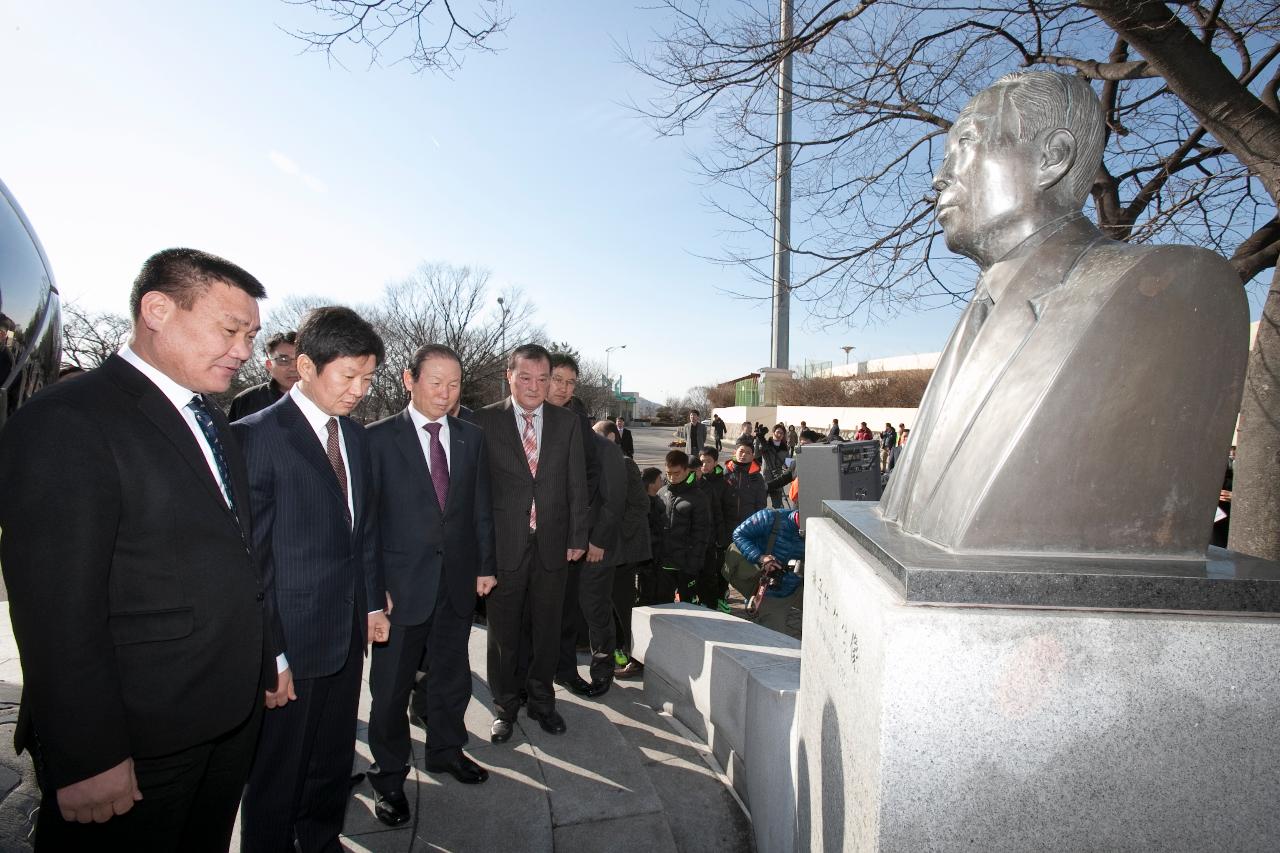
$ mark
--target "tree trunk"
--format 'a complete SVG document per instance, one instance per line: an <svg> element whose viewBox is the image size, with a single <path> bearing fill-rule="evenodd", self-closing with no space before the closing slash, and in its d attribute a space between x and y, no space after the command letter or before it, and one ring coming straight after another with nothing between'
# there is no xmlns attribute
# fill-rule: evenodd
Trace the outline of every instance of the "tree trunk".
<svg viewBox="0 0 1280 853"><path fill-rule="evenodd" d="M1229 547L1233 550L1273 560L1280 560L1280 409L1280 265L1277 265L1264 307L1255 342L1249 357L1239 429L1239 444L1235 463L1229 538Z"/></svg>

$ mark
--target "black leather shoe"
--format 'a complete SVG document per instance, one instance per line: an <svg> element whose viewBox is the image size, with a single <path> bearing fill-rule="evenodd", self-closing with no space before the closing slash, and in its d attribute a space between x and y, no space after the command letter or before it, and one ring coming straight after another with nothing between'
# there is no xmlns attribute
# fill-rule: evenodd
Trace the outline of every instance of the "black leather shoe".
<svg viewBox="0 0 1280 853"><path fill-rule="evenodd" d="M389 826L398 826L407 822L411 816L408 802L404 792L385 794L375 790L375 815L379 821Z"/></svg>
<svg viewBox="0 0 1280 853"><path fill-rule="evenodd" d="M572 676L564 677L556 677L555 683L566 688L579 695L586 696L590 696L590 693L592 685L575 672Z"/></svg>
<svg viewBox="0 0 1280 853"><path fill-rule="evenodd" d="M543 730L550 734L557 735L565 733L567 729L565 722L559 713L554 710L544 713L536 712L531 707L528 711L529 718L538 722Z"/></svg>
<svg viewBox="0 0 1280 853"><path fill-rule="evenodd" d="M584 695L588 698L596 698L604 695L609 691L612 681L611 679L594 679L589 686L589 691Z"/></svg>
<svg viewBox="0 0 1280 853"><path fill-rule="evenodd" d="M518 702L520 706L525 706L528 702L528 693L526 689L522 688L518 690L517 695Z"/></svg>
<svg viewBox="0 0 1280 853"><path fill-rule="evenodd" d="M460 753L455 757L438 763L427 761L426 766L427 772L438 773L447 772L460 782L467 784L479 784L485 782L489 777L488 771L464 754Z"/></svg>
<svg viewBox="0 0 1280 853"><path fill-rule="evenodd" d="M427 726L425 718L416 711L411 710L409 714L409 722L425 731Z"/></svg>
<svg viewBox="0 0 1280 853"><path fill-rule="evenodd" d="M491 743L504 743L510 740L513 730L513 725L512 721L495 718L491 725Z"/></svg>

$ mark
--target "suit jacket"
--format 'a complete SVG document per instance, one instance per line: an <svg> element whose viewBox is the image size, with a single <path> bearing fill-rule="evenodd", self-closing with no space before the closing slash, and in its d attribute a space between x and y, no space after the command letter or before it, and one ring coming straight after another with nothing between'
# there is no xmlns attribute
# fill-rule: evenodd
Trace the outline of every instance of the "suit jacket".
<svg viewBox="0 0 1280 853"><path fill-rule="evenodd" d="M648 521L650 506L649 498L640 470L632 458L624 457L626 480L626 499L620 533L618 564L634 564L648 561L652 556L652 551Z"/></svg>
<svg viewBox="0 0 1280 853"><path fill-rule="evenodd" d="M366 564L363 540L364 519L370 508L368 462L363 428L349 418L338 418L348 457L349 479L354 505L354 527L348 527L344 511L346 500L323 447L297 404L287 395L272 406L231 425L245 453L253 504L254 550L266 585L273 657L284 652L295 679L323 677L339 671L350 653L353 622L365 636L368 610L385 607L385 590L376 565Z"/></svg>
<svg viewBox="0 0 1280 853"><path fill-rule="evenodd" d="M1219 255L1187 246L1136 246L1108 241L1082 216L1016 250L989 270L983 281L1008 282L992 307L971 302L948 343L924 397L913 433L897 462L881 504L884 515L909 531L954 551L1031 553L1048 552L1187 557L1204 555L1240 399L1248 343L1246 299L1237 276ZM1117 434L1134 434L1132 446L1108 441Z"/></svg>
<svg viewBox="0 0 1280 853"><path fill-rule="evenodd" d="M605 556L598 566L612 566L621 562L620 556L621 532L627 497L626 457L615 443L592 431L588 437L596 446L601 474L596 496L591 503L589 518L589 543L605 549Z"/></svg>
<svg viewBox="0 0 1280 853"><path fill-rule="evenodd" d="M537 500L537 541L542 564L548 571L566 566L566 552L569 548L586 549L588 539L588 508L583 439L578 416L572 411L547 403L543 405L543 424L537 478L530 473L520 432L517 428L512 401L509 397L475 412L476 423L484 429L489 452L495 539L496 566L499 574L517 570L527 545L530 509L533 499Z"/></svg>
<svg viewBox="0 0 1280 853"><path fill-rule="evenodd" d="M370 462L372 510L365 516L366 565L376 566L394 603L390 618L394 624L409 626L425 623L433 613L441 580L446 584L449 605L458 616L470 616L475 608L476 577L496 574L488 456L484 433L479 427L456 418L448 417L450 474L446 505L442 512L416 428L407 410L369 426L366 432Z"/></svg>
<svg viewBox="0 0 1280 853"><path fill-rule="evenodd" d="M686 452L692 457L696 457L706 445L707 430L705 425L700 422L695 424L687 424L688 439L686 448Z"/></svg>
<svg viewBox="0 0 1280 853"><path fill-rule="evenodd" d="M0 500L0 557L24 673L23 699L15 742L21 751L34 733L39 742L47 783L59 788L107 770L128 757L149 757L172 753L215 738L244 722L260 702L265 662L263 584L247 543L251 534L250 501L244 461L216 404L207 401L223 445L237 515L232 513L192 431L167 397L145 376L117 355L76 381L50 386L16 412L0 435L0 481L6 496Z"/></svg>
<svg viewBox="0 0 1280 853"><path fill-rule="evenodd" d="M625 428L620 432L619 441L619 445L624 455L629 458L634 458L634 443L632 431Z"/></svg>

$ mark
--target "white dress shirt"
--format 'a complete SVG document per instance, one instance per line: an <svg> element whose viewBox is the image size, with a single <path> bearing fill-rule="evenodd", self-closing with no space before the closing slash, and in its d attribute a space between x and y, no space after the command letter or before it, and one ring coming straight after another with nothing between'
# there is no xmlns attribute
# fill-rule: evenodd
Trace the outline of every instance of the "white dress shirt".
<svg viewBox="0 0 1280 853"><path fill-rule="evenodd" d="M295 384L288 394L299 408L318 439L327 457L328 433L328 421L335 417L324 412L302 392L299 384ZM346 500L350 517L353 524L355 517L349 459L340 419L338 433L340 450L346 478Z"/></svg>
<svg viewBox="0 0 1280 853"><path fill-rule="evenodd" d="M117 352L121 358L137 369L158 388L161 392L175 407L192 433L205 458L215 482L229 507L231 503L230 497L219 473L213 451L189 404L196 393L182 386L155 367L145 361L126 345Z"/></svg>
<svg viewBox="0 0 1280 853"><path fill-rule="evenodd" d="M431 437L425 426L432 423L440 423L439 438L443 446L447 467L451 470L450 430L447 415L437 420L429 419L411 404L408 411L429 469L431 471Z"/></svg>

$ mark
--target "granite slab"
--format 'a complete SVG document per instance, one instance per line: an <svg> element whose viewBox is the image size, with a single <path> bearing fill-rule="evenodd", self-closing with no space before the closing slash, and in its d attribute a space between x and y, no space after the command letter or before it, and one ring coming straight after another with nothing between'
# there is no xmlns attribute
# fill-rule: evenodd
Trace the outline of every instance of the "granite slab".
<svg viewBox="0 0 1280 853"><path fill-rule="evenodd" d="M1280 615L1280 564L1212 546L1200 560L1135 559L1124 557L1035 554L956 554L901 530L881 516L876 502L826 501L822 511L877 560L887 579L907 604L1199 612Z"/></svg>

